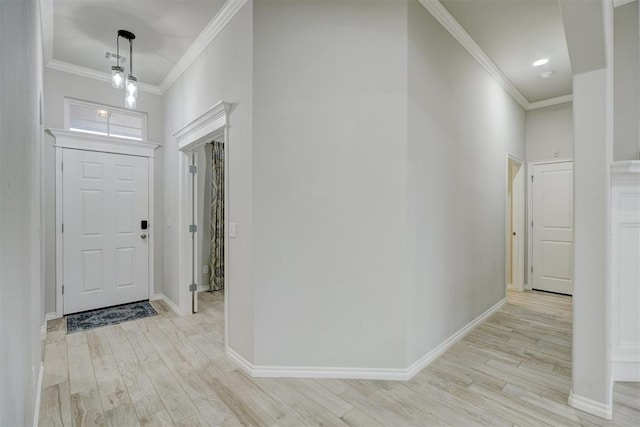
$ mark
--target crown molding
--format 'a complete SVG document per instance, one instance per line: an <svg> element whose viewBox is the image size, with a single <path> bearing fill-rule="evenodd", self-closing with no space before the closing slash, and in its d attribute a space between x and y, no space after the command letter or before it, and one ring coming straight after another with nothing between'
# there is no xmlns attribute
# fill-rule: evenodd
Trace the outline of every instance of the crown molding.
<svg viewBox="0 0 640 427"><path fill-rule="evenodd" d="M175 82L198 57L202 52L218 35L248 0L228 0L221 9L207 25L181 57L164 79L160 85L161 92L163 93L171 87Z"/></svg>
<svg viewBox="0 0 640 427"><path fill-rule="evenodd" d="M53 58L54 16L53 7L53 0L40 0L40 11L43 51L43 60L45 64L51 61Z"/></svg>
<svg viewBox="0 0 640 427"><path fill-rule="evenodd" d="M55 59L52 59L46 63L46 67L52 69L73 74L80 76L110 83L111 81L111 75L107 73L80 66ZM157 86L140 82L138 84L139 90L156 95L163 95L161 89Z"/></svg>
<svg viewBox="0 0 640 427"><path fill-rule="evenodd" d="M613 0L613 6L616 7L622 6L637 0Z"/></svg>
<svg viewBox="0 0 640 427"><path fill-rule="evenodd" d="M208 109L199 116L175 132L173 136L178 143L178 149L183 151L198 144L204 138L209 138L213 134L226 127L228 121L227 117L231 109L231 104L223 101L220 101Z"/></svg>
<svg viewBox="0 0 640 427"><path fill-rule="evenodd" d="M418 0L449 33L477 60L494 79L500 85L511 95L516 102L522 106L525 110L528 109L529 103L513 84L472 38L438 0Z"/></svg>
<svg viewBox="0 0 640 427"><path fill-rule="evenodd" d="M536 109L565 103L572 102L573 98L572 94L568 94L570 95L566 95L547 99L530 103L528 105L525 110L532 110Z"/></svg>
<svg viewBox="0 0 640 427"><path fill-rule="evenodd" d="M143 91L157 95L162 95L184 72L198 57L202 52L218 35L248 0L228 0L221 9L207 25L163 80L159 86L139 82L139 89ZM46 67L52 69L110 83L111 79L111 74L53 59L53 25L54 21L53 0L40 0L44 61Z"/></svg>

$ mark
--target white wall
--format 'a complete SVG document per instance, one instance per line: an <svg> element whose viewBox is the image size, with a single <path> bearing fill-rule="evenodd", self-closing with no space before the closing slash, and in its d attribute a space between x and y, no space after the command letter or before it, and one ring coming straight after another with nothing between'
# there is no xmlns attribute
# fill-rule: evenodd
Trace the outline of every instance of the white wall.
<svg viewBox="0 0 640 427"><path fill-rule="evenodd" d="M623 6L615 8L614 13L614 146L614 160L623 160L640 159L640 64L639 57L640 53L639 40L639 1L634 1Z"/></svg>
<svg viewBox="0 0 640 427"><path fill-rule="evenodd" d="M64 98L68 97L123 108L124 91L114 89L107 83L47 68L44 72L44 112L45 128L64 129ZM55 159L54 138L47 135L44 142L45 210L45 313L55 312L56 307L55 262ZM155 256L155 288L157 293L163 293L163 240L162 236L163 178L162 170L163 164L163 146L156 149L155 170L155 224L152 224ZM137 101L137 110L148 114L148 140L162 144L164 138L163 131L163 104L160 96L140 91Z"/></svg>
<svg viewBox="0 0 640 427"><path fill-rule="evenodd" d="M574 76L574 118L575 122L574 169L574 250L573 259L574 269L573 348L572 379L573 393L607 405L611 405L609 362L609 332L610 322L608 309L610 280L608 266L610 231L609 215L610 181L609 170L611 158L607 145L607 112L606 68Z"/></svg>
<svg viewBox="0 0 640 427"><path fill-rule="evenodd" d="M233 103L233 109L230 115L229 144L227 151L229 166L229 222L238 223L238 237L230 241L228 265L229 272L227 292L229 301L229 346L248 360L252 360L253 350L253 287L252 262L252 147L251 143L252 97L252 55L253 33L252 3L248 2L208 47L163 96L165 113L164 128L164 205L165 236L164 270L165 294L177 305L179 298L179 287L190 285L178 281L178 235L176 225L178 221L178 167L180 156L173 134L221 100Z"/></svg>
<svg viewBox="0 0 640 427"><path fill-rule="evenodd" d="M408 190L409 258L408 363L412 363L505 297L505 260L507 152L525 160L525 112L419 3L410 0L408 15Z"/></svg>
<svg viewBox="0 0 640 427"><path fill-rule="evenodd" d="M527 163L567 160L572 160L573 156L573 107L571 102L561 104L532 110L526 111L526 159Z"/></svg>
<svg viewBox="0 0 640 427"><path fill-rule="evenodd" d="M2 348L0 352L0 426L32 426L35 412L38 377L41 364L41 343L40 339L42 282L41 277L41 173L40 157L43 129L39 121L42 90L42 49L38 2L34 0L19 1L0 1L0 50L4 59L0 65L0 183L0 341Z"/></svg>
<svg viewBox="0 0 640 427"><path fill-rule="evenodd" d="M406 2L358 1L329 2L292 0L254 3L254 102L253 147L255 310L255 363L259 365L400 368L405 367L406 245Z"/></svg>

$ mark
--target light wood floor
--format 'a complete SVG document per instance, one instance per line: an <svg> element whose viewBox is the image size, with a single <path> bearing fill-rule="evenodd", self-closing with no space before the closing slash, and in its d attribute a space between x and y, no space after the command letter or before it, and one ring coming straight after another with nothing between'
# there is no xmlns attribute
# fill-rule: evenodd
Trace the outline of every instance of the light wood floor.
<svg viewBox="0 0 640 427"><path fill-rule="evenodd" d="M571 351L571 301L568 297L529 292L508 294L508 304L408 382L351 380L251 379L223 355L223 294L202 293L200 297L201 312L191 317L177 317L161 303L153 303L161 315L77 334L65 335L63 320L49 321L45 353L45 367L39 426L162 426L237 425L284 426L317 425L401 426L410 425L494 426L511 425L640 425L640 386L636 383L615 384L614 421L608 422L573 409L566 404L570 387Z"/></svg>

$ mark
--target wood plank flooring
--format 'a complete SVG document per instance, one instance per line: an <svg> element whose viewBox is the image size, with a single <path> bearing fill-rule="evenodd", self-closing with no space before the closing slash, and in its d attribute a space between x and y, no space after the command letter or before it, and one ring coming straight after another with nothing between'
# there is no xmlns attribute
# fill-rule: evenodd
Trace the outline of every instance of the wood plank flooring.
<svg viewBox="0 0 640 427"><path fill-rule="evenodd" d="M636 383L617 383L614 389L614 421L605 421L567 406L571 371L571 298L535 292L508 292L508 304L408 382L351 380L278 379L252 379L239 370L224 354L223 293L200 293L200 314L188 317L177 317L162 302L152 302L161 315L65 336L64 319L49 322L44 359L44 373L39 426L320 426L510 426L573 425L596 426L640 426L640 385Z"/></svg>

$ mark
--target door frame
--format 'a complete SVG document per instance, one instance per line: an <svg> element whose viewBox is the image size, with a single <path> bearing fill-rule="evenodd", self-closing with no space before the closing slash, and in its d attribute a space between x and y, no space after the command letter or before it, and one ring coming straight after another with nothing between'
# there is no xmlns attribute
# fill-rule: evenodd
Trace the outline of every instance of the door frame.
<svg viewBox="0 0 640 427"><path fill-rule="evenodd" d="M534 166L549 164L568 163L573 163L573 159L564 159L562 160L545 161L535 162L529 162L527 165L527 215L528 227L527 225L528 233L528 245L527 243L528 251L527 261L529 267L527 270L527 282L525 286L526 290L532 290L533 278L533 273L531 269L533 262L533 242L534 244L532 220L533 212L533 175L532 170Z"/></svg>
<svg viewBox="0 0 640 427"><path fill-rule="evenodd" d="M525 287L524 280L524 257L525 240L524 242L525 220L524 216L525 210L525 165L523 161L508 152L506 157L505 198L505 254L506 256L509 246L509 240L513 237L509 234L508 223L509 225L508 216L511 214L508 197L509 173L510 162L514 162L520 165L519 169L513 180L514 183L512 196L514 209L514 216L512 229L516 231L516 245L520 250L516 251L517 257L512 262L512 277L516 278L511 285L513 290L520 291L524 291ZM505 256L505 279L508 270L510 257ZM505 290L507 286L507 280L505 280Z"/></svg>
<svg viewBox="0 0 640 427"><path fill-rule="evenodd" d="M178 310L180 315L193 315L193 300L197 295L198 289L192 292L188 290L192 280L193 269L196 269L194 275L196 283L201 280L200 249L196 244L192 255L192 236L188 226L192 224L192 207L198 209L198 190L197 179L193 180L189 168L192 161L192 155L197 156L196 150L213 140L219 140L225 144L224 168L225 180L224 221L225 225L224 242L225 261L224 265L225 285L224 301L225 307L224 313L225 319L225 348L227 347L228 327L228 301L229 295L227 291L229 282L229 235L228 231L229 223L229 146L228 118L232 105L224 101L220 101L173 134L179 153L178 178L178 277L179 281L178 304ZM195 215L196 230L193 237L197 242L202 225L198 223L198 215Z"/></svg>
<svg viewBox="0 0 640 427"><path fill-rule="evenodd" d="M55 216L56 232L56 318L63 318L63 243L62 228L63 218L62 199L63 195L62 180L63 176L62 166L63 150L70 149L145 157L149 159L148 172L149 191L148 200L148 220L151 227L148 233L150 241L153 236L151 232L155 226L154 209L154 163L155 151L159 146L159 144L147 141L135 141L126 139L53 129L46 129L46 133L54 137L55 158L56 212ZM155 295L154 264L154 253L155 241L149 245L148 284L148 291L150 300Z"/></svg>

